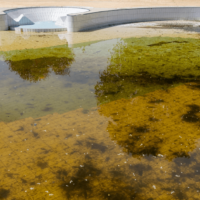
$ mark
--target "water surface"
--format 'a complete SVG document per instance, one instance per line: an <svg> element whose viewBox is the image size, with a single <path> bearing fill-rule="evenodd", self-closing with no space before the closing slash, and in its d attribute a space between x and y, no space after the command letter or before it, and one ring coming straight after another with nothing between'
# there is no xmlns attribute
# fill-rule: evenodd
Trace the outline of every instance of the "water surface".
<svg viewBox="0 0 200 200"><path fill-rule="evenodd" d="M200 44L199 40L190 38L148 37L140 38L116 39L96 42L89 44L80 44L73 48L69 48L66 44L43 48L1 51L0 72L0 139L0 199L111 199L115 200L128 199L148 200L159 199L199 199L200 184L199 180L200 166L199 149L200 105L199 58Z"/></svg>

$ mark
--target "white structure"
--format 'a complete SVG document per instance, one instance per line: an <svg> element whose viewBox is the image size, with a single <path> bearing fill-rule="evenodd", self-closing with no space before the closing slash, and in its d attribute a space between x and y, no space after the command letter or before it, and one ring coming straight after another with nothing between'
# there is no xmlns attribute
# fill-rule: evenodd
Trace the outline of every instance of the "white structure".
<svg viewBox="0 0 200 200"><path fill-rule="evenodd" d="M92 8L72 7L34 7L30 8L20 8L3 10L0 13L0 30L7 30L11 27L22 25L30 25L36 22L45 21L54 21L58 25L69 32L77 32L100 28L104 27L128 23L141 22L154 21L177 20L200 20L200 7L165 7L143 8L127 8L110 10L96 9ZM45 32L51 30L42 29L40 30Z"/></svg>

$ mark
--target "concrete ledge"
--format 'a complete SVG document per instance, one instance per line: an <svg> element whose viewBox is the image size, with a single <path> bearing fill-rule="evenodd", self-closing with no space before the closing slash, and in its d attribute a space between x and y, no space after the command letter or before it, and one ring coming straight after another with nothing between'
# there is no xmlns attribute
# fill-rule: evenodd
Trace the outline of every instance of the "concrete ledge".
<svg viewBox="0 0 200 200"><path fill-rule="evenodd" d="M57 24L62 26L63 30L67 30L69 32L76 32L92 30L115 25L130 23L142 22L155 21L178 20L200 20L200 7L162 7L134 8L112 9L102 9L83 7L34 7L28 8L20 8L0 10L0 30L8 30L10 26L29 25L39 21L55 21ZM44 30L42 31L46 32L49 30Z"/></svg>
<svg viewBox="0 0 200 200"><path fill-rule="evenodd" d="M32 25L37 22L43 21L57 21L60 17L67 16L67 14L76 13L82 13L90 10L88 9L90 8L74 7L28 7L30 8L23 7L25 8L20 8L8 9L4 11L7 15L7 19L8 29L11 27L16 27L22 25ZM34 32L39 32L39 30L34 30L36 31L30 29L22 30L25 32L29 32L27 31ZM44 32L48 32L53 30L51 29L43 29L43 33ZM63 27L66 31L66 29L65 25ZM58 30L60 31L63 29L62 28ZM16 30L17 32L20 30ZM42 29L40 29L41 32L42 30Z"/></svg>
<svg viewBox="0 0 200 200"><path fill-rule="evenodd" d="M132 8L120 9L100 11L95 12L91 11L83 14L71 14L67 15L67 20L66 24L68 32L77 32L98 29L105 27L129 23L143 22L154 21L180 20L200 20L200 7L155 7L153 8Z"/></svg>

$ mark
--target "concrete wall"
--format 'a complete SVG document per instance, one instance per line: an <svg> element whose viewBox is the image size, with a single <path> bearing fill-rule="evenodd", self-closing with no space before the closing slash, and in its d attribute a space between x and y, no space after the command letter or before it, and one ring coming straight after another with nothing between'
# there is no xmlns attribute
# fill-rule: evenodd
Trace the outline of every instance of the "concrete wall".
<svg viewBox="0 0 200 200"><path fill-rule="evenodd" d="M0 31L3 31L8 30L8 26L7 15L5 14L0 14Z"/></svg>
<svg viewBox="0 0 200 200"><path fill-rule="evenodd" d="M7 10L3 12L7 14L0 14L0 30L7 30L9 26L16 26L20 25L31 24L38 21L55 21L59 24L66 28L67 28L68 32L77 32L101 28L109 26L122 24L129 23L140 22L155 21L178 20L200 20L200 7L166 7L144 8L129 8L125 9L105 10L96 11L92 10L88 11L88 8L68 7L42 7L38 8L22 8Z"/></svg>
<svg viewBox="0 0 200 200"><path fill-rule="evenodd" d="M54 21L58 20L59 17L66 16L70 13L82 13L90 10L86 8L70 7L37 7L35 8L20 8L7 10L3 11L7 14L7 17L8 27L10 27L22 25L30 25L40 21Z"/></svg>
<svg viewBox="0 0 200 200"><path fill-rule="evenodd" d="M68 32L77 32L100 28L108 26L123 24L128 23L140 22L155 21L178 20L200 20L200 7L156 7L154 8L135 8L119 9L103 11L95 12L90 12L83 14L76 15L72 14L67 15L66 24Z"/></svg>

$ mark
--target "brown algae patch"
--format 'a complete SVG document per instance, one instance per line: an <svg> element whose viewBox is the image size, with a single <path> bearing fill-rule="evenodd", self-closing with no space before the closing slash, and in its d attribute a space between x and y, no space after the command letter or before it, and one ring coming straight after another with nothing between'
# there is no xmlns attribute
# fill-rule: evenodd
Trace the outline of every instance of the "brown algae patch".
<svg viewBox="0 0 200 200"><path fill-rule="evenodd" d="M133 199L143 200L150 199L199 199L200 182L198 182L200 157L199 156L199 122L191 123L184 120L182 116L188 114L192 109L187 105L200 105L199 97L200 91L191 89L197 83L191 83L172 88L167 91L160 90L130 99L122 99L104 104L85 113L80 109L61 114L48 115L37 119L29 118L8 123L0 122L0 155L1 159L0 166L0 187L9 192L9 198L16 198L26 199L30 196L34 198L82 199ZM196 106L193 114L199 117Z"/></svg>
<svg viewBox="0 0 200 200"><path fill-rule="evenodd" d="M108 125L107 129L112 139L117 141L118 144L123 147L125 152L131 153L135 157L140 157L144 154L158 156L158 154L165 155L168 160L172 160L178 157L190 157L189 154L196 147L195 143L200 134L200 102L198 97L199 93L199 90L191 90L187 85L183 85L167 90L169 91L158 90L154 92L146 94L144 97L136 97L130 100L122 99L101 106L99 112L104 115L112 118Z"/></svg>

